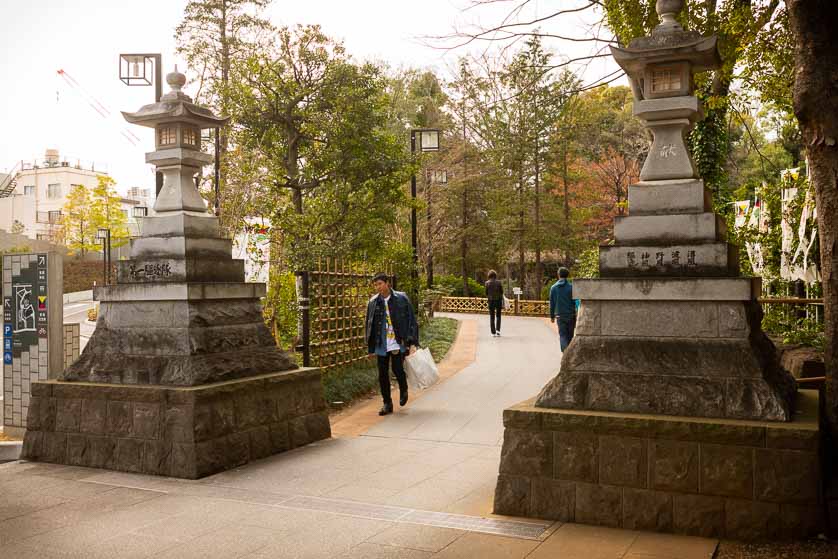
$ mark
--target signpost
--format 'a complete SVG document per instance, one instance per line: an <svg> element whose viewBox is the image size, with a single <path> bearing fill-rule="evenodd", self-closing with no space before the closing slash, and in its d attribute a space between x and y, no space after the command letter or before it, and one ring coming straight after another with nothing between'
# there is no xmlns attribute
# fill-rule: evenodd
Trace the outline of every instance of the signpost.
<svg viewBox="0 0 838 559"><path fill-rule="evenodd" d="M63 369L63 314L62 257L56 252L45 253L4 255L3 260L3 422L5 433L21 433L25 429L32 381L55 378Z"/></svg>

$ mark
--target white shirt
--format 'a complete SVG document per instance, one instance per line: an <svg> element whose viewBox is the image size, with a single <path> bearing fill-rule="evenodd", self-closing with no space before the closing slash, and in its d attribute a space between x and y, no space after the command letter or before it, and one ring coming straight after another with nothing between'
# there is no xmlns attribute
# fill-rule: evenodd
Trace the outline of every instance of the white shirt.
<svg viewBox="0 0 838 559"><path fill-rule="evenodd" d="M383 299L386 313L386 350L388 353L394 351L400 351L401 347L397 341L391 319L388 302L391 296L389 296Z"/></svg>

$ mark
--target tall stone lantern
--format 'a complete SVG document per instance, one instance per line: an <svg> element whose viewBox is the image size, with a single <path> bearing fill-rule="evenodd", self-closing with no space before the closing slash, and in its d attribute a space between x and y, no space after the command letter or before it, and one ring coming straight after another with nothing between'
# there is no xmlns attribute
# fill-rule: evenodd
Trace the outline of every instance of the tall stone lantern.
<svg viewBox="0 0 838 559"><path fill-rule="evenodd" d="M300 369L289 354L279 349L264 322L260 300L265 294L265 284L244 282L244 261L232 259L232 241L221 233L217 217L210 214L195 185L195 175L212 160L200 147L201 128L222 126L227 120L196 104L182 90L186 77L176 71L165 77L171 89L157 102L123 116L128 122L155 129L155 149L145 157L164 175L164 184L154 206L155 215L144 219L141 237L131 239L130 260L118 262L117 284L95 289L95 297L100 303L96 329L80 358L65 370L59 381L44 382L32 389L31 422L22 454L30 459L190 478L200 477L330 436L330 428L318 369Z"/></svg>
<svg viewBox="0 0 838 559"><path fill-rule="evenodd" d="M818 396L812 391L797 391L794 379L779 366L774 346L761 330L760 278L739 277L737 250L727 242L724 220L713 212L712 197L698 175L685 143L686 134L703 113L694 92L694 74L721 65L716 39L683 29L676 19L684 0L657 0L661 23L648 36L635 39L625 48L612 47L613 56L629 76L635 98L634 112L650 129L654 138L637 184L629 186L628 215L615 217L614 244L600 247L600 279L578 279L573 282L574 297L582 300L575 337L562 357L560 370L536 397L504 411L505 436L494 506L495 513L649 530L746 539L816 535L823 519L818 506Z"/></svg>

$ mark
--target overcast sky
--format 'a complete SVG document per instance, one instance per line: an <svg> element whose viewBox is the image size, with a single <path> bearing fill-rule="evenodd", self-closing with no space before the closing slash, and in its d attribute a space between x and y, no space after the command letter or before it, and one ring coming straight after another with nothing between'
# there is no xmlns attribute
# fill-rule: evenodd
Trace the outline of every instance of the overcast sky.
<svg viewBox="0 0 838 559"><path fill-rule="evenodd" d="M181 20L186 0L0 0L0 53L0 171L8 171L17 161L42 158L45 148L59 148L62 157L96 162L117 180L120 192L131 186L153 187L154 180L151 168L144 163L144 153L152 149L153 138L149 130L134 126L130 130L142 140L135 146L123 138L122 131L128 126L118 111L134 111L153 100L153 87L127 87L118 80L118 57L121 52L162 52L164 75L177 63L183 72L184 64L174 58L173 30ZM348 52L358 60L381 60L395 67L436 68L445 78L459 55L475 52L475 46L448 52L426 46L422 37L449 34L455 26L497 24L508 5L462 11L471 3L467 0L274 0L267 16L276 24L320 24L328 35L343 40ZM586 34L589 21L576 16L544 25L543 30L578 36ZM565 58L590 53L590 43L552 43L545 45ZM581 0L532 0L532 13L542 16ZM610 57L589 66L582 77L589 82L617 69ZM89 98L96 98L110 114L105 118L88 105ZM61 68L80 85L73 88L56 73Z"/></svg>

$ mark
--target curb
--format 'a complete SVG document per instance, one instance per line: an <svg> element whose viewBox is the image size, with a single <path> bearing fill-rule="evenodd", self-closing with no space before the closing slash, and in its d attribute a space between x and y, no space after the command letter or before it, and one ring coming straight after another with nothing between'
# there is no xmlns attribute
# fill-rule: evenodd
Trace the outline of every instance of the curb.
<svg viewBox="0 0 838 559"><path fill-rule="evenodd" d="M0 462L18 460L21 454L23 441L0 441Z"/></svg>

